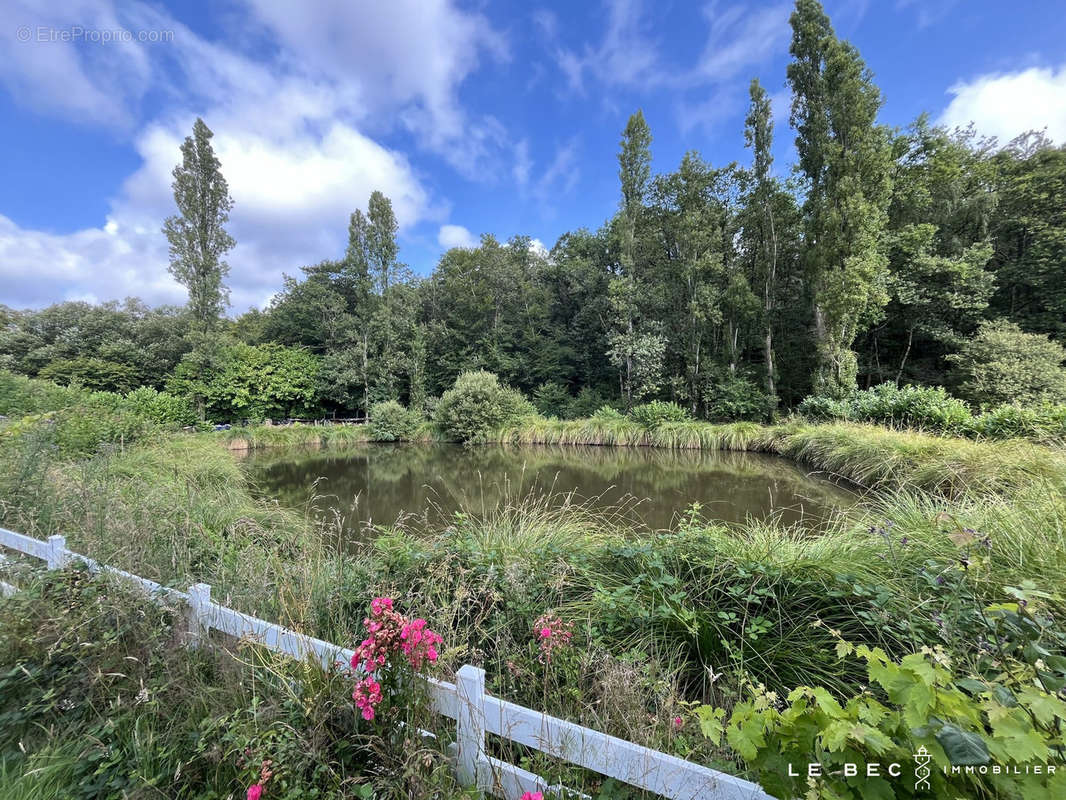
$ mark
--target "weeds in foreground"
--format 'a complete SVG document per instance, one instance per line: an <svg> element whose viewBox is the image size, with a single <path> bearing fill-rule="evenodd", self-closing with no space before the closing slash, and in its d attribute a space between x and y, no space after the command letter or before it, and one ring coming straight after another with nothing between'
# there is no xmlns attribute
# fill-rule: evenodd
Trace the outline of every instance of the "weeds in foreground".
<svg viewBox="0 0 1066 800"><path fill-rule="evenodd" d="M1062 585L1066 509L1053 450L967 443L846 426L719 426L713 442L784 453L790 447L834 471L851 470L882 488L820 530L784 527L772 520L730 527L705 521L693 510L674 531L635 530L624 509L606 513L536 493L458 514L435 532L392 525L351 550L336 547L336 528L253 497L245 474L213 437L179 437L118 450L105 449L90 460L70 463L31 436L5 442L3 514L4 524L41 536L63 531L74 550L181 587L199 579L212 584L220 601L337 642L355 641L368 598L378 594L402 597L406 612L423 616L445 641L439 657L445 672L468 662L486 667L492 692L634 741L737 771L744 767L734 751L691 735L690 703L706 703L727 711L742 702L752 681L781 692L806 683L842 698L852 696L868 679L854 663L836 658L836 634L900 660L920 648L940 646L968 665L982 610L1003 600L1003 588L1031 581L1036 592ZM355 718L348 685L326 720L310 715L290 686L291 665L236 690L222 673L209 673L212 691L201 691L204 665L177 673L146 657L143 675L168 675L180 694L164 701L219 720L207 738L223 741L230 731L252 730L274 752L314 752L293 730L333 731ZM189 734L184 722L170 730L138 703L119 733L82 728L111 746L142 775L162 775L161 754L184 745L167 737ZM389 768L354 766L338 780L373 780L392 791L419 780L439 792L436 755L411 745L427 766L388 761L393 744L374 756ZM25 758L8 748L0 781L35 768L45 775L63 775L71 752L43 739ZM216 771L209 781L249 781L261 772L263 758L238 775L221 761L241 741L239 732L230 744L195 756ZM573 634L566 647L544 660L535 625L546 613ZM528 753L512 750L506 755L561 778L584 779ZM38 621L39 631L9 627L11 655L51 629ZM948 491L919 491L904 480L930 452L942 461L923 465L917 482ZM983 475L972 494L951 488L966 475ZM121 601L104 598L107 620L119 620ZM25 684L9 695L28 708ZM258 686L285 700L257 700ZM94 712L108 707L104 700L88 699ZM243 668L266 666L245 655ZM299 680L330 681L318 672ZM99 687L78 688L89 699Z"/></svg>

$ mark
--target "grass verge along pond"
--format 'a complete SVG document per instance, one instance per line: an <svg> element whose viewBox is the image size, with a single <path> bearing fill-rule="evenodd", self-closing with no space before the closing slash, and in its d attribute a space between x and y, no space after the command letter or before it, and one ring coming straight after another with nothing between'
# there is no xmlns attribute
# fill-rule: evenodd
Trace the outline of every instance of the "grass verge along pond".
<svg viewBox="0 0 1066 800"><path fill-rule="evenodd" d="M364 523L390 524L398 520L435 524L449 519L455 511L483 512L532 494L550 495L549 503L586 502L597 509L624 509L641 528L671 529L687 509L698 503L701 517L730 522L775 519L785 525L820 525L837 509L853 505L857 493L791 460L772 455L732 452L566 446L496 446L466 447L449 444L370 444L324 452L301 447L249 452L246 462L261 493L289 507L303 508L312 502L320 513L339 513L348 532L355 534Z"/></svg>

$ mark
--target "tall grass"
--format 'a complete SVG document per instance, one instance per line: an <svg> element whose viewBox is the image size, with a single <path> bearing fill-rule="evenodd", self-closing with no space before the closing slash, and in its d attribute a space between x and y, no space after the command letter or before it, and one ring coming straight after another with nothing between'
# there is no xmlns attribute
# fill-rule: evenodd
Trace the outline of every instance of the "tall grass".
<svg viewBox="0 0 1066 800"><path fill-rule="evenodd" d="M298 446L323 446L333 444L360 443L368 441L366 425L309 425L297 423L292 425L280 426L258 425L231 429L215 434L208 434L225 443L228 448L236 450Z"/></svg>
<svg viewBox="0 0 1066 800"><path fill-rule="evenodd" d="M28 437L3 452L7 464L23 464L18 474L1 480L9 487L15 478L21 488L17 493L6 491L0 503L0 524L39 538L62 532L72 550L179 589L201 580L214 586L219 599L258 613L297 621L281 601L283 586L286 593L303 584L312 564L331 555L331 549L323 543L324 531L311 525L300 513L254 497L246 474L221 444L204 437L176 436L161 441L116 451L108 449L87 460L73 462L57 459L47 442Z"/></svg>
<svg viewBox="0 0 1066 800"><path fill-rule="evenodd" d="M301 446L318 447L365 443L371 441L370 431L366 425L310 425L296 423L291 425L281 426L258 425L231 429L222 432L206 434L221 441L231 450L247 450ZM440 440L440 435L429 422L421 422L409 441L426 442Z"/></svg>
<svg viewBox="0 0 1066 800"><path fill-rule="evenodd" d="M473 663L486 667L492 692L636 741L667 749L677 744L667 722L689 702L733 703L748 678L785 691L800 682L854 693L865 679L835 659L833 629L850 641L876 644L896 655L940 642L932 618L942 600L928 575L942 573L964 580L977 608L1003 599L1003 587L1031 579L1040 589L1058 590L1066 573L1066 467L1062 451L1016 442L978 442L858 425L668 423L649 431L625 419L533 420L499 434L508 443L611 445L776 453L877 490L818 529L785 526L775 519L728 526L687 517L673 531L643 531L626 506L604 511L578 499L522 488L495 505L473 504L434 531L396 524L355 545L340 541L341 527L257 497L228 445L242 438L253 447L363 441L362 428L299 426L234 430L221 434L167 437L124 448L108 447L80 462L61 457L39 433L0 438L0 521L38 537L64 532L72 549L171 585L209 582L220 601L340 643L355 642L369 597L390 594L444 635L443 668ZM539 659L533 623L545 611L557 612L576 625L575 648L550 665ZM125 730L125 751L144 774L163 774L153 762L166 731L153 720ZM225 736L224 705L256 737L263 722L246 696L229 684L225 698L205 692L219 737ZM272 732L333 723L309 713L297 696L290 706L273 705ZM21 792L8 761L0 769L0 789ZM182 693L196 693L200 679L181 673ZM50 761L55 773L62 774L65 750ZM182 694L189 717L204 710ZM24 625L18 636L41 638Z"/></svg>

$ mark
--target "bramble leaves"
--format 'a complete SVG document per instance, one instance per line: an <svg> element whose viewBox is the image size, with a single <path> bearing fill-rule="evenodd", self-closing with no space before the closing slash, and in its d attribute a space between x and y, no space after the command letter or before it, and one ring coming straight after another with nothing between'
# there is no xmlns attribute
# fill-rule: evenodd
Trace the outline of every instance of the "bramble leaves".
<svg viewBox="0 0 1066 800"><path fill-rule="evenodd" d="M737 705L725 726L727 744L753 769L763 787L776 796L803 796L825 800L912 796L908 781L885 781L884 774L866 775L867 765L893 765L905 775L912 767L915 752L924 747L934 766L929 779L934 796L968 796L973 793L1023 797L1049 796L1055 775L1032 773L1020 778L1010 768L1052 761L1063 748L1062 722L1066 720L1066 702L1034 686L1021 686L953 676L944 651L927 648L894 661L881 649L838 641L837 653L866 661L872 689L841 701L823 687L796 687L783 702L760 686L753 688L751 699ZM697 709L702 731L718 745L725 713L707 706ZM949 767L972 767L992 764L1006 768L999 772L952 772ZM788 767L813 761L820 763L820 774L811 776Z"/></svg>
<svg viewBox="0 0 1066 800"><path fill-rule="evenodd" d="M990 759L988 749L981 737L974 733L965 731L952 724L947 723L936 733L936 737L953 765L958 765L962 766L987 764Z"/></svg>

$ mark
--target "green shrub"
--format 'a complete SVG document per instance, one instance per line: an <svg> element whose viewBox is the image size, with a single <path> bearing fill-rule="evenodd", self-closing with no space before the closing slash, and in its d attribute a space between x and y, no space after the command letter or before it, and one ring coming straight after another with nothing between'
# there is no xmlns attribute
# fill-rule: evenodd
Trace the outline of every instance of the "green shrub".
<svg viewBox="0 0 1066 800"><path fill-rule="evenodd" d="M654 401L634 407L631 412L632 419L647 430L652 430L667 422L683 422L692 420L690 414L675 402Z"/></svg>
<svg viewBox="0 0 1066 800"><path fill-rule="evenodd" d="M1015 404L997 406L975 417L971 426L971 431L976 434L990 438L1002 438L1023 437L1043 441L1053 441L1066 440L1066 405L1045 404L1035 407L1025 407Z"/></svg>
<svg viewBox="0 0 1066 800"><path fill-rule="evenodd" d="M125 446L143 438L155 428L152 423L136 414L123 411L115 411L87 406L74 406L43 417L40 424L47 426L51 429L52 440L61 452L70 456L86 456L99 451L105 445Z"/></svg>
<svg viewBox="0 0 1066 800"><path fill-rule="evenodd" d="M395 399L375 404L370 409L368 428L369 437L371 441L401 441L411 439L415 431L422 420L420 414L416 411L407 409Z"/></svg>
<svg viewBox="0 0 1066 800"><path fill-rule="evenodd" d="M616 408L609 404L603 404L594 411L591 415L591 419L602 421L615 421L625 419L625 416Z"/></svg>
<svg viewBox="0 0 1066 800"><path fill-rule="evenodd" d="M196 420L196 415L187 398L175 396L165 392L161 392L151 387L140 387L126 395L121 405L134 414L153 423L168 427L179 427L193 424Z"/></svg>
<svg viewBox="0 0 1066 800"><path fill-rule="evenodd" d="M851 411L849 401L827 397L823 395L811 395L802 400L796 408L797 413L812 421L819 422L849 420Z"/></svg>
<svg viewBox="0 0 1066 800"><path fill-rule="evenodd" d="M561 419L570 419L573 415L573 399L564 385L554 381L550 381L541 384L533 393L533 403L539 413L546 417L557 417Z"/></svg>
<svg viewBox="0 0 1066 800"><path fill-rule="evenodd" d="M207 419L218 422L231 422L243 419L258 420L308 416L316 412L318 397L318 377L321 367L321 358L302 347L288 347L272 343L254 346L235 342L216 351L193 351L185 355L166 385L169 393L196 399L204 403Z"/></svg>
<svg viewBox="0 0 1066 800"><path fill-rule="evenodd" d="M536 411L531 403L516 390L500 385L497 376L485 371L463 372L457 379L453 387L444 393L436 410L435 421L442 433L453 440L466 442L484 439L488 433L504 425L511 424Z"/></svg>
<svg viewBox="0 0 1066 800"><path fill-rule="evenodd" d="M955 431L966 426L971 416L968 406L960 400L951 396L941 387L896 386L890 383L886 383L855 394L849 400L853 419L890 425L945 432Z"/></svg>
<svg viewBox="0 0 1066 800"><path fill-rule="evenodd" d="M954 365L959 394L977 406L984 408L1013 403L1028 405L1044 402L1066 403L1066 370L1063 366L1066 353L1062 345L1042 335L1025 333L1015 324L1002 319L983 323L976 336L963 344L958 353L947 357Z"/></svg>
<svg viewBox="0 0 1066 800"><path fill-rule="evenodd" d="M896 386L890 382L862 391L857 391L842 399L813 396L804 399L796 409L799 413L814 421L845 420L871 422L892 426L951 433L965 432L971 424L971 412L964 402L951 396L941 387Z"/></svg>
<svg viewBox="0 0 1066 800"><path fill-rule="evenodd" d="M696 712L702 732L716 744L724 740L753 768L762 787L775 796L840 800L873 797L1001 797L1005 798L1058 797L1066 786L1063 774L1045 770L1029 772L1030 763L1054 763L1061 752L1066 702L1035 682L1015 684L1011 679L978 679L955 674L945 651L928 649L895 660L880 649L840 641L836 649L839 657L853 656L867 665L868 689L841 702L824 687L799 686L783 698L754 686L751 699L735 705L726 724L724 707L701 706ZM808 763L819 766L818 774L809 777ZM848 764L857 769L858 776L845 774ZM875 764L880 766L871 776L866 766ZM928 780L924 786L916 782L918 776Z"/></svg>
<svg viewBox="0 0 1066 800"><path fill-rule="evenodd" d="M761 387L752 380L736 376L728 376L709 387L704 393L703 401L709 418L715 421L766 420L773 406L771 399Z"/></svg>
<svg viewBox="0 0 1066 800"><path fill-rule="evenodd" d="M6 371L0 371L0 415L14 416L58 410L84 401L89 393L78 386L60 386L50 381L32 379Z"/></svg>

